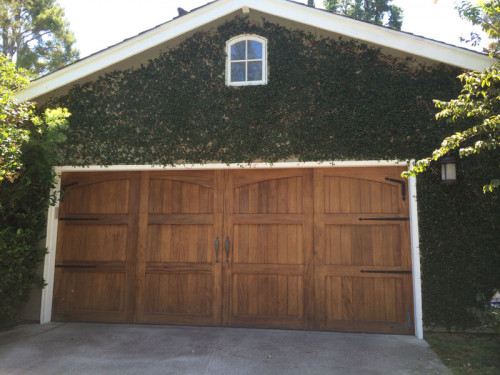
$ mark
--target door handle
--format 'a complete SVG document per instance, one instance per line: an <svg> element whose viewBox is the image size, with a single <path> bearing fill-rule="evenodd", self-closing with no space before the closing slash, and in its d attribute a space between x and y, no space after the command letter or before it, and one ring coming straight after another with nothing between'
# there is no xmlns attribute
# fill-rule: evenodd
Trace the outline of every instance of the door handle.
<svg viewBox="0 0 500 375"><path fill-rule="evenodd" d="M228 265L229 261L229 237L227 236L225 243L226 258L226 262Z"/></svg>
<svg viewBox="0 0 500 375"><path fill-rule="evenodd" d="M219 247L219 239L220 238L216 237L215 244L215 249L216 259L216 263L220 262L219 261L218 259Z"/></svg>

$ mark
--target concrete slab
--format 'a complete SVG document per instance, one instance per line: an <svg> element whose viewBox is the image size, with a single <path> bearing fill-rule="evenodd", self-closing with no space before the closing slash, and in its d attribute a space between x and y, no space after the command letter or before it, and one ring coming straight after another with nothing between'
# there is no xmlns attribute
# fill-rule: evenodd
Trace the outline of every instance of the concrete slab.
<svg viewBox="0 0 500 375"><path fill-rule="evenodd" d="M289 375L362 374L366 375L385 374L451 374L429 347L427 343L412 336L378 335L300 331L226 328L107 324L51 323L46 325L21 325L9 331L0 333L0 374L35 374L39 375L78 374L129 374L236 375L257 374L262 375L285 374Z"/></svg>

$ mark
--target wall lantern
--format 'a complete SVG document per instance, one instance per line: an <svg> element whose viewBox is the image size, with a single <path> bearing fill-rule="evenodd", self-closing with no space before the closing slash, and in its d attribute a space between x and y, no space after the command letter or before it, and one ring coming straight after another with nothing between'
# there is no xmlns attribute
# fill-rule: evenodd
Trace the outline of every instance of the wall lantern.
<svg viewBox="0 0 500 375"><path fill-rule="evenodd" d="M452 184L456 182L456 169L457 159L449 154L447 154L437 161L441 166L441 179L442 183L447 184Z"/></svg>

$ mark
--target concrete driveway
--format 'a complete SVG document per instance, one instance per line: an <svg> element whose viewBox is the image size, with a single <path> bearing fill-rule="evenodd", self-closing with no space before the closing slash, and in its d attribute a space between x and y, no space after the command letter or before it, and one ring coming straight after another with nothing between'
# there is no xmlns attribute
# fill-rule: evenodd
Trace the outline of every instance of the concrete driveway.
<svg viewBox="0 0 500 375"><path fill-rule="evenodd" d="M29 374L46 375L73 374L163 374L206 374L229 375L256 374L260 375L285 374L316 375L339 374L451 374L425 342L412 336L374 335L322 332L225 328L136 325L64 323L52 323L46 325L28 324L0 333L0 375Z"/></svg>

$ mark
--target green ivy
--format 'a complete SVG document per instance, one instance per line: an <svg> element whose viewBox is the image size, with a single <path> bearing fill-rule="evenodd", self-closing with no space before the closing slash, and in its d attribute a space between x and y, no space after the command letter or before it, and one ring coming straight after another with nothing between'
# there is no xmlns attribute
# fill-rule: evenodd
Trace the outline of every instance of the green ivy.
<svg viewBox="0 0 500 375"><path fill-rule="evenodd" d="M158 164L167 165L182 163L276 161L296 158L302 161L399 159L420 158L431 153L444 137L464 125L456 123L456 129L436 119L432 99L449 100L459 93L461 86L457 77L462 70L443 65L432 67L422 66L411 60L403 61L383 54L380 50L355 42L316 36L263 21L257 24L244 18L237 18L210 32L198 33L137 69L115 71L88 83L74 86L68 94L50 101L47 105L66 107L72 113L67 141L58 150L66 165ZM427 325L464 325L464 315L470 307L479 305L475 297L498 284L498 243L499 204L496 196L483 197L464 181L475 180L486 171L465 161L463 183L449 189L440 185L438 178L430 173L419 179L419 202L422 239L425 321ZM257 34L268 39L268 85L230 88L225 85L225 44L228 39L244 33ZM443 228L445 218L453 221L454 225ZM457 272L470 264L476 264L474 269ZM462 293L460 298L453 298L454 293Z"/></svg>
<svg viewBox="0 0 500 375"><path fill-rule="evenodd" d="M500 288L500 202L497 191L491 194L483 194L482 187L498 170L499 152L494 150L494 154L481 154L459 160L458 168L458 182L454 185L439 185L439 172L436 168L418 177L418 198L424 322L428 327L465 328L485 323L478 320L476 311L483 310L491 299L495 290Z"/></svg>
<svg viewBox="0 0 500 375"><path fill-rule="evenodd" d="M51 165L51 161L43 145L32 139L30 143L23 148L22 159L23 167L19 176L13 183L7 182L0 183L0 328L8 327L19 322L19 310L26 301L31 288L36 287L40 288L44 286L44 281L37 271L39 265L43 260L47 250L39 245L43 239L46 228L46 211L49 204L49 190L53 183L54 176Z"/></svg>

